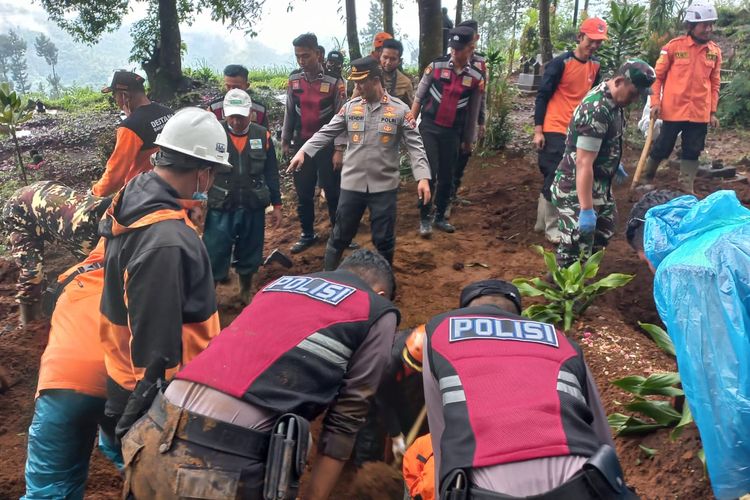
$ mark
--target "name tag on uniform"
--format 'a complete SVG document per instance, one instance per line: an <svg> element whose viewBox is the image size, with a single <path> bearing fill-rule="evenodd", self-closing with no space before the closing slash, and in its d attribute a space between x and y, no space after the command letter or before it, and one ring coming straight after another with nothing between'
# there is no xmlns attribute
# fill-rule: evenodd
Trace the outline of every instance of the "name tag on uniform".
<svg viewBox="0 0 750 500"><path fill-rule="evenodd" d="M510 319L500 319L492 317L462 317L450 319L450 342L477 339L484 339L529 342L543 344L558 348L559 344L555 328L551 325L534 321Z"/></svg>
<svg viewBox="0 0 750 500"><path fill-rule="evenodd" d="M323 93L329 93L330 91L330 83L326 82L322 82L320 86L320 92Z"/></svg>
<svg viewBox="0 0 750 500"><path fill-rule="evenodd" d="M263 149L263 144L261 139L250 139L249 142L251 151L252 150L258 150Z"/></svg>
<svg viewBox="0 0 750 500"><path fill-rule="evenodd" d="M468 87L470 87L471 86L473 82L473 78L470 76L464 76L462 79L462 85Z"/></svg>
<svg viewBox="0 0 750 500"><path fill-rule="evenodd" d="M689 53L686 51L676 51L675 54L675 58L678 59L688 59L689 57Z"/></svg>
<svg viewBox="0 0 750 500"><path fill-rule="evenodd" d="M451 73L450 69L442 69L440 74L440 78L446 80L450 80L450 73Z"/></svg>
<svg viewBox="0 0 750 500"><path fill-rule="evenodd" d="M280 278L262 290L262 292L281 292L301 294L311 298L334 306L339 304L348 297L354 293L356 288L336 283L320 278L293 276L285 276Z"/></svg>

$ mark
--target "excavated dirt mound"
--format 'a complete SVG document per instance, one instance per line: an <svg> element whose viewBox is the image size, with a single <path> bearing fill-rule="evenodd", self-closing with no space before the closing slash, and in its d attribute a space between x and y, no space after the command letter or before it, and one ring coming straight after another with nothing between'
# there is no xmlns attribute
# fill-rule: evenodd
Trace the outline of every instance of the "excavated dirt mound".
<svg viewBox="0 0 750 500"><path fill-rule="evenodd" d="M394 264L398 285L396 303L402 311L402 328L427 321L432 315L457 306L460 289L474 280L496 277L510 279L522 276L541 276L545 271L541 258L529 247L534 243L550 247L533 229L540 178L536 165L536 155L515 144L510 152L486 158L473 158L461 194L472 203L455 209L451 221L458 229L452 236L436 231L431 240L419 239L415 184L404 185L399 196L398 240ZM618 405L628 397L608 381L631 374L647 375L653 372L675 370L674 361L661 352L637 326L638 321L659 323L651 294L652 278L646 266L639 261L624 240L623 230L631 205L625 186L615 189L619 207L618 231L603 262L603 273L624 272L637 275L630 284L598 300L575 325L570 335L581 343L601 393L608 414L622 409ZM36 323L24 330L18 329L18 309L13 300L15 268L0 261L0 366L6 370L10 389L0 397L0 498L18 498L24 491L23 469L27 431L33 412L33 401L39 358L46 341L48 324ZM694 427L676 441L670 441L668 429L642 437L615 439L627 480L644 499L691 499L712 497L697 454L701 446ZM358 471L348 466L332 497L336 498L403 498L398 472L384 464L372 464ZM94 453L86 498L117 498L121 482L116 470L98 453ZM290 272L299 273L313 272L322 269L324 244L329 228L321 208L316 219L322 242L300 255L292 256L295 266ZM300 231L291 200L287 200L283 228L267 232L266 251L279 247L286 253ZM242 309L234 298L237 291L236 282L218 287L222 324L227 325ZM717 189L739 189L743 201L750 199L747 185L700 179L697 183L699 194L705 195ZM276 266L260 270L256 283L262 284L285 273ZM659 184L675 185L676 172L665 168L658 176ZM632 174L640 151L628 149L624 162ZM371 247L366 219L356 240L364 247ZM516 113L525 124L533 104L524 102ZM710 135L713 157L721 156L721 141ZM65 255L49 265L59 269L73 262ZM645 457L638 444L658 450L652 459ZM739 138L731 137L732 155L737 152Z"/></svg>

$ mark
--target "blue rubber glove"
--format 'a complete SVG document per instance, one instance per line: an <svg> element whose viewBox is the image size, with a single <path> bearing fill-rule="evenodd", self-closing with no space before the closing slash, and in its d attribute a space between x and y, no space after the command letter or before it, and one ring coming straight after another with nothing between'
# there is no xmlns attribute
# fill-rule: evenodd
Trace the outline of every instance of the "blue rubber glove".
<svg viewBox="0 0 750 500"><path fill-rule="evenodd" d="M620 185L626 182L627 178L628 178L628 174L621 162L615 174L615 179L614 177L615 184Z"/></svg>
<svg viewBox="0 0 750 500"><path fill-rule="evenodd" d="M585 210L581 210L579 216L579 232L582 234L589 234L595 231L596 226L597 216L596 212L592 209L587 209Z"/></svg>

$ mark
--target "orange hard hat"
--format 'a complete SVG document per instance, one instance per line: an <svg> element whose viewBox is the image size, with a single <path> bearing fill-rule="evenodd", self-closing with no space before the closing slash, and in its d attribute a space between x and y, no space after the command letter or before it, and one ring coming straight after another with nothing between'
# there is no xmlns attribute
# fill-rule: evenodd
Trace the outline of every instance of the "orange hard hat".
<svg viewBox="0 0 750 500"><path fill-rule="evenodd" d="M374 36L373 43L373 48L378 49L382 48L384 41L388 39L392 39L394 36L387 32L379 32Z"/></svg>
<svg viewBox="0 0 750 500"><path fill-rule="evenodd" d="M423 356L423 351L424 341L426 334L425 324L421 324L413 329L406 339L406 343L402 353L402 359L405 364L418 372L422 372Z"/></svg>

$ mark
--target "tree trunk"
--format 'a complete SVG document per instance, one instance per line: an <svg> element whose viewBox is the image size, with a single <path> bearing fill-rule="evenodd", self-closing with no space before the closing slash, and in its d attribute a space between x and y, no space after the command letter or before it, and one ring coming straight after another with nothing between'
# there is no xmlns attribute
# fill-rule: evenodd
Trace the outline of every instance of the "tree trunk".
<svg viewBox="0 0 750 500"><path fill-rule="evenodd" d="M419 68L421 73L428 64L443 53L442 21L441 0L417 0L419 13L420 35Z"/></svg>
<svg viewBox="0 0 750 500"><path fill-rule="evenodd" d="M457 0L456 7L455 22L454 26L458 26L458 24L462 22L462 17L463 1L461 0Z"/></svg>
<svg viewBox="0 0 750 500"><path fill-rule="evenodd" d="M577 28L578 24L578 16L579 4L579 0L574 0L573 24L573 28Z"/></svg>
<svg viewBox="0 0 750 500"><path fill-rule="evenodd" d="M395 36L393 16L393 0L382 0L383 18L383 30L388 33Z"/></svg>
<svg viewBox="0 0 750 500"><path fill-rule="evenodd" d="M589 0L584 0L584 5L583 12L586 12L588 15L589 4Z"/></svg>
<svg viewBox="0 0 750 500"><path fill-rule="evenodd" d="M347 31L347 38L349 49L349 53L350 61L362 57L360 50L360 45L357 26L355 0L345 0L345 8Z"/></svg>
<svg viewBox="0 0 750 500"><path fill-rule="evenodd" d="M508 69L507 74L508 78L512 73L516 47L517 43L516 37L518 16L518 11L520 7L518 0L512 3L513 12L512 21L512 37L511 42L508 53Z"/></svg>
<svg viewBox="0 0 750 500"><path fill-rule="evenodd" d="M550 0L539 0L539 31L540 49L542 57L542 64L545 64L551 60L553 51L551 42L550 25Z"/></svg>
<svg viewBox="0 0 750 500"><path fill-rule="evenodd" d="M150 95L155 100L166 102L174 97L182 78L181 65L181 39L176 0L159 0L158 9L160 35L152 59L153 66L150 71L144 66L148 75L151 89Z"/></svg>

